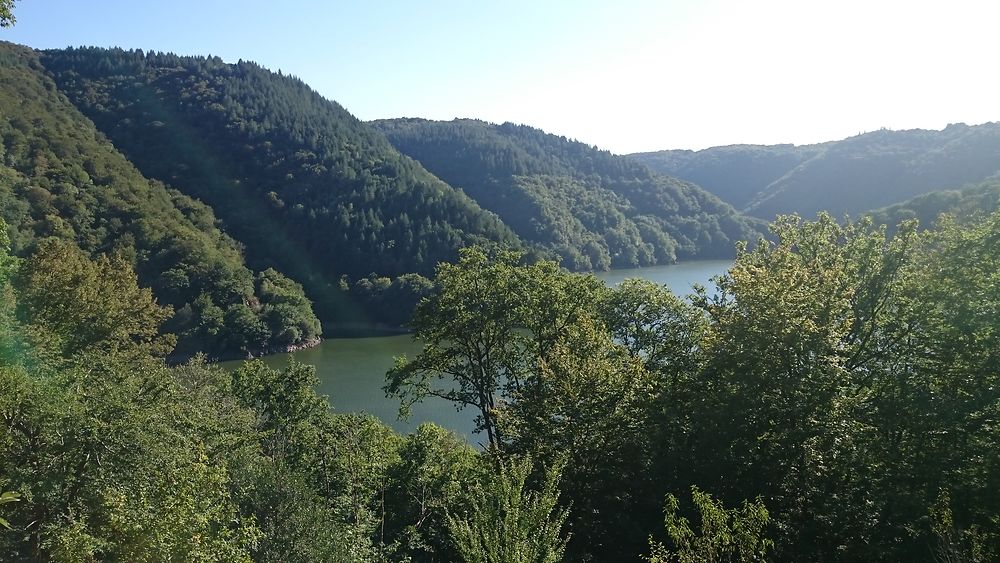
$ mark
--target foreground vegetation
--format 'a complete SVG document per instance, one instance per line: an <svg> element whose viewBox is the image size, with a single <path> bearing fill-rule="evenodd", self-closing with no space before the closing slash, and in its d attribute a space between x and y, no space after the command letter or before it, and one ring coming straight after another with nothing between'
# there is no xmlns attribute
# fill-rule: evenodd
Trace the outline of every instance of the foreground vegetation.
<svg viewBox="0 0 1000 563"><path fill-rule="evenodd" d="M485 448L480 451L432 424L401 437L371 417L333 413L316 393L313 369L297 363L279 372L253 361L230 375L198 361L170 369L161 361L171 344L158 329L168 315L122 261L79 262L84 276L71 277L41 254L21 262L1 254L3 305L0 315L0 491L6 491L0 514L11 530L0 532L0 552L5 560L502 561L756 561L989 560L998 554L1000 506L1000 380L1000 213L968 225L945 221L925 232L903 224L892 238L868 225L782 218L773 225L775 241L742 251L715 291L680 300L663 287L635 279L609 289L590 276L572 275L550 262L525 263L519 253L467 248L458 263L440 265L432 294L419 306L413 323L426 348L415 358L401 358L387 377L386 391L409 403L434 394L478 411Z"/></svg>

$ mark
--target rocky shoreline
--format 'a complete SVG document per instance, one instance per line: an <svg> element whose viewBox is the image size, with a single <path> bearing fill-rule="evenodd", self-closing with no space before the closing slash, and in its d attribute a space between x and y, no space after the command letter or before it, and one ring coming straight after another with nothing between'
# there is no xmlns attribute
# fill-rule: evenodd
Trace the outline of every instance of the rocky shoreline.
<svg viewBox="0 0 1000 563"><path fill-rule="evenodd" d="M322 338L317 337L300 343L282 346L273 346L261 349L210 355L205 355L208 362L213 363L236 360L247 360L259 358L274 354L285 353L291 353L303 350L317 346L322 342ZM166 362L171 365L178 365L189 361L202 353L195 354L171 355L166 358Z"/></svg>

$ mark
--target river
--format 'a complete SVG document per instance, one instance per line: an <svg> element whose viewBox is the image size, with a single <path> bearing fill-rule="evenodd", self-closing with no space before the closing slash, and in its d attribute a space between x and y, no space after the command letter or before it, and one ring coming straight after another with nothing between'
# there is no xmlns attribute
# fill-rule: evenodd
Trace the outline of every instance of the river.
<svg viewBox="0 0 1000 563"><path fill-rule="evenodd" d="M399 400L386 398L382 390L385 372L392 367L394 357L404 355L412 356L419 352L420 346L408 335L380 337L327 339L318 346L293 354L297 361L315 366L320 380L319 392L326 395L336 412L366 412L376 416L400 432L410 432L424 421L432 421L468 437L473 442L481 441L479 435L470 435L475 414L471 410L457 411L449 402L432 398L413 406L410 419L403 421L397 419ZM703 260L649 268L617 270L596 274L607 283L616 284L627 278L644 278L669 287L676 293L682 295L690 293L692 284L709 285L712 277L722 273L732 264L732 260ZM292 354L277 354L263 359L267 364L276 368L284 367ZM223 367L234 368L242 362L224 362Z"/></svg>

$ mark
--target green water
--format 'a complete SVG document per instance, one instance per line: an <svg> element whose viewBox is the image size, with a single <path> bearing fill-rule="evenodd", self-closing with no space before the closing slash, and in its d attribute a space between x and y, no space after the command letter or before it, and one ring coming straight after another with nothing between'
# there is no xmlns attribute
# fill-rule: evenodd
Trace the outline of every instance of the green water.
<svg viewBox="0 0 1000 563"><path fill-rule="evenodd" d="M450 402L432 398L413 406L410 420L398 421L398 400L385 398L382 388L386 371L393 366L393 357L406 354L411 357L419 351L420 346L408 335L381 337L328 339L316 347L295 353L295 358L300 362L316 366L320 384L319 391L327 396L336 412L366 412L376 416L401 432L413 431L421 422L432 421L468 437L474 444L483 441L484 437L472 434L474 413L467 409L458 413ZM689 294L693 283L709 285L710 278L723 272L732 264L732 260L687 261L674 265L604 272L597 276L610 284L616 284L627 278L640 277L668 286L676 293L682 295ZM280 368L287 364L291 354L278 354L263 359L272 367ZM226 367L236 367L242 362L225 362Z"/></svg>

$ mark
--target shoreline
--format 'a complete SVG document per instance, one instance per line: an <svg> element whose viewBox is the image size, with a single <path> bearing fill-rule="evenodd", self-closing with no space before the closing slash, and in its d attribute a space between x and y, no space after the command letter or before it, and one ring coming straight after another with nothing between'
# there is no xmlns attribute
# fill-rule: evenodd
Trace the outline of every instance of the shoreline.
<svg viewBox="0 0 1000 563"><path fill-rule="evenodd" d="M205 354L207 363L214 364L231 361L258 359L274 355L292 353L316 347L322 344L325 340L395 336L409 334L411 330L405 327L380 324L358 323L338 323L321 337L314 338L300 343L283 346L274 346L266 348L210 355ZM186 363L202 352L192 354L172 354L166 358L166 362L172 366L180 365Z"/></svg>

